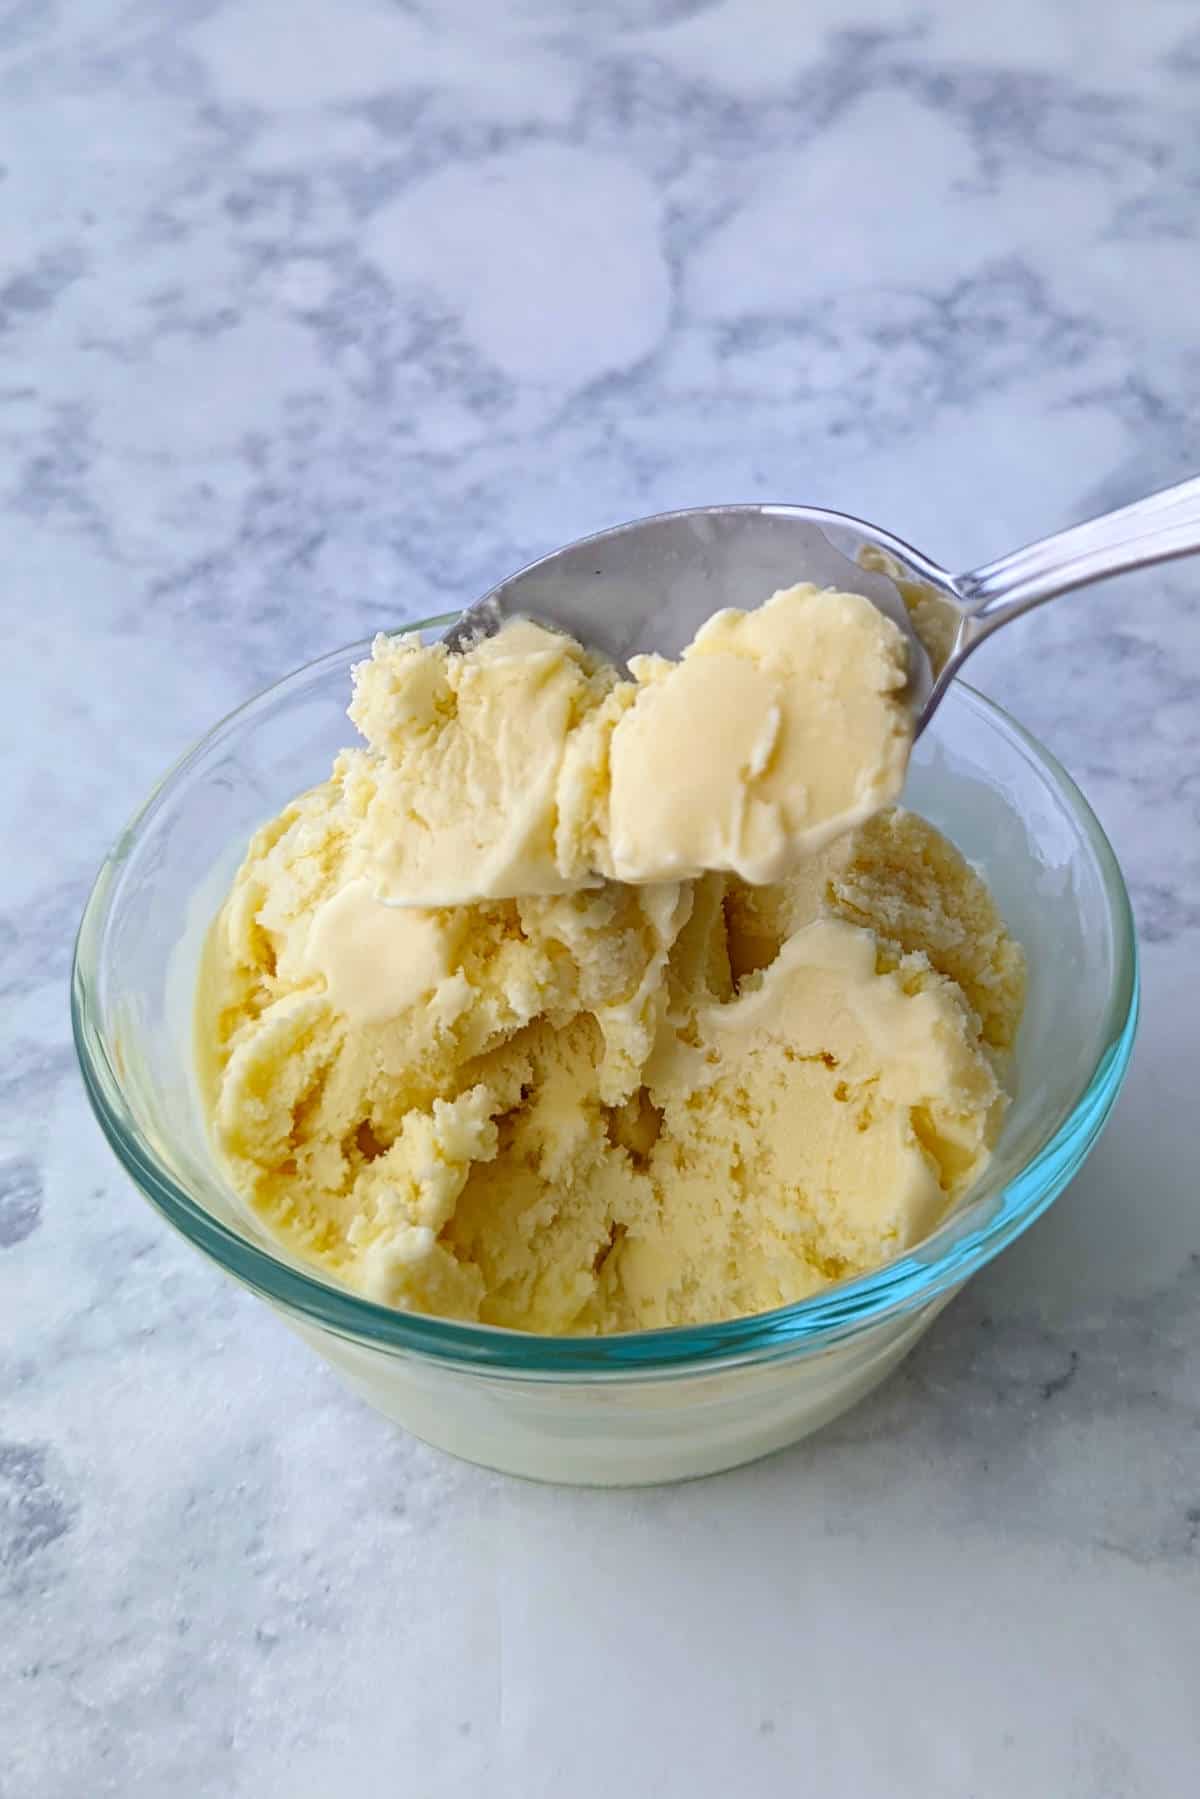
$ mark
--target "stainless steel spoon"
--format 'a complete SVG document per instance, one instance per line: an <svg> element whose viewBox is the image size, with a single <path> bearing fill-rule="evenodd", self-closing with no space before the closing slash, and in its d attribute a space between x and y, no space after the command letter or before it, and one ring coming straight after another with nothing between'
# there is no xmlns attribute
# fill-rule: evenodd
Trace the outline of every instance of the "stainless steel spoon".
<svg viewBox="0 0 1200 1799"><path fill-rule="evenodd" d="M445 637L455 651L496 632L507 616L530 616L565 631L620 663L641 650L677 656L707 617L723 606L755 607L778 588L805 581L864 594L898 623L909 639L912 696L918 736L970 654L998 628L1051 598L1115 574L1200 551L1200 477L1196 477L954 576L906 543L860 520L827 510L787 505L725 504L649 516L576 541L522 568L465 611Z"/></svg>

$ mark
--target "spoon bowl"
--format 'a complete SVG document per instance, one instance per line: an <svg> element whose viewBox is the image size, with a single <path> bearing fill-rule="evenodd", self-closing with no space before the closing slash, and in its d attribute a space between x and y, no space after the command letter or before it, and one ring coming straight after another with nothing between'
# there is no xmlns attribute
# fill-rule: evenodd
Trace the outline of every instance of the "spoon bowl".
<svg viewBox="0 0 1200 1799"><path fill-rule="evenodd" d="M496 632L507 617L530 616L564 631L623 666L632 654L649 651L677 658L707 618L724 607L754 608L775 591L803 581L865 595L900 627L909 642L911 702L920 714L934 689L934 669L891 568L922 590L933 591L938 570L905 544L849 516L816 508L751 503L722 505L662 513L622 524L565 546L516 571L465 612L445 638L453 651ZM957 605L949 588L946 603Z"/></svg>
<svg viewBox="0 0 1200 1799"><path fill-rule="evenodd" d="M569 544L516 571L463 613L444 639L454 651L495 633L508 616L530 616L566 632L621 664L639 650L677 657L712 613L726 607L754 608L775 591L802 581L862 594L895 621L908 641L910 696L918 737L968 656L1002 624L1060 594L1124 571L1200 550L1200 478L1192 478L962 574L953 575L902 540L849 514L784 504L729 504L663 513L623 524Z"/></svg>

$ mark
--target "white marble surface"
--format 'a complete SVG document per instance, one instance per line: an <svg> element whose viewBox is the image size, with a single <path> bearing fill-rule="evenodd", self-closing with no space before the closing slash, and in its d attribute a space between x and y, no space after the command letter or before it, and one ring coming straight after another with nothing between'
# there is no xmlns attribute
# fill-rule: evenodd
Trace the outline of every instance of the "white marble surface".
<svg viewBox="0 0 1200 1799"><path fill-rule="evenodd" d="M5 0L0 6L0 504L4 558L0 818L0 1791L6 1799L372 1795L783 1795L1094 1799L1193 1792L1200 1749L1200 1243L1194 1135L1200 957L1200 572L1187 566L1052 607L980 655L975 677L1047 739L1085 787L1126 865L1144 942L1145 1019L1132 1075L1107 1137L1057 1209L955 1303L899 1380L812 1444L731 1477L634 1495L541 1490L469 1469L401 1438L355 1402L269 1317L166 1231L116 1171L85 1108L67 1036L65 985L73 927L98 857L157 772L224 708L310 653L470 596L538 549L631 514L712 499L763 496L846 506L961 565L1200 466L1200 31L1194 0L1010 0L998 7L914 0L171 0Z"/></svg>

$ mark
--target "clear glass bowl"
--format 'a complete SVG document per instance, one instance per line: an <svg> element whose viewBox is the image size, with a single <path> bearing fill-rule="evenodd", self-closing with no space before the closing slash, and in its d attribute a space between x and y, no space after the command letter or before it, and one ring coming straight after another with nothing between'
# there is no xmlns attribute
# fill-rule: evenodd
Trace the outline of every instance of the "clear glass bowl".
<svg viewBox="0 0 1200 1799"><path fill-rule="evenodd" d="M1128 896L1112 850L1086 802L1059 764L997 706L957 683L915 752L905 800L943 828L984 873L1029 960L1029 1000L1014 1063L1015 1096L988 1173L968 1201L917 1249L875 1272L784 1309L719 1324L595 1338L548 1338L413 1315L378 1306L329 1281L274 1242L230 1190L213 1162L196 1093L191 1048L192 996L200 944L254 829L302 789L323 779L346 738L350 664L369 652L365 643L315 661L233 713L182 760L153 793L103 864L81 924L73 974L73 1024L82 1073L101 1128L138 1188L185 1237L268 1303L371 1403L423 1439L469 1459L527 1477L614 1485L683 1478L737 1465L793 1442L856 1402L895 1367L962 1283L1024 1230L1064 1188L1096 1140L1124 1078L1138 1014L1136 952ZM448 618L415 627L436 634Z"/></svg>

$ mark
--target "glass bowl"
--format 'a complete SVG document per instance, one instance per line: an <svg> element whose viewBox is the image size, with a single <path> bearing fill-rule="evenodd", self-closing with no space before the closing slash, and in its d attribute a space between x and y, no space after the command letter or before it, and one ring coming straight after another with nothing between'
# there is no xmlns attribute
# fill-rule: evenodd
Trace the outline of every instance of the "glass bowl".
<svg viewBox="0 0 1200 1799"><path fill-rule="evenodd" d="M362 643L308 665L233 713L190 752L157 787L104 862L81 922L73 971L73 1026L84 1080L102 1130L137 1187L182 1235L270 1305L372 1404L426 1441L486 1466L538 1478L600 1485L683 1479L737 1465L794 1442L858 1401L901 1361L958 1288L1039 1216L1069 1181L1098 1137L1127 1070L1137 1019L1136 951L1128 897L1114 854L1087 803L1056 760L992 702L956 683L915 752L904 800L939 825L982 870L1029 961L1029 999L1013 1065L1014 1096L992 1162L972 1195L918 1248L872 1273L785 1308L718 1324L598 1337L550 1338L426 1317L378 1306L325 1278L274 1241L228 1187L211 1156L192 1068L192 998L200 945L254 830L301 790L323 779L348 736L349 666L370 652ZM443 617L412 628L434 635L451 621Z"/></svg>

